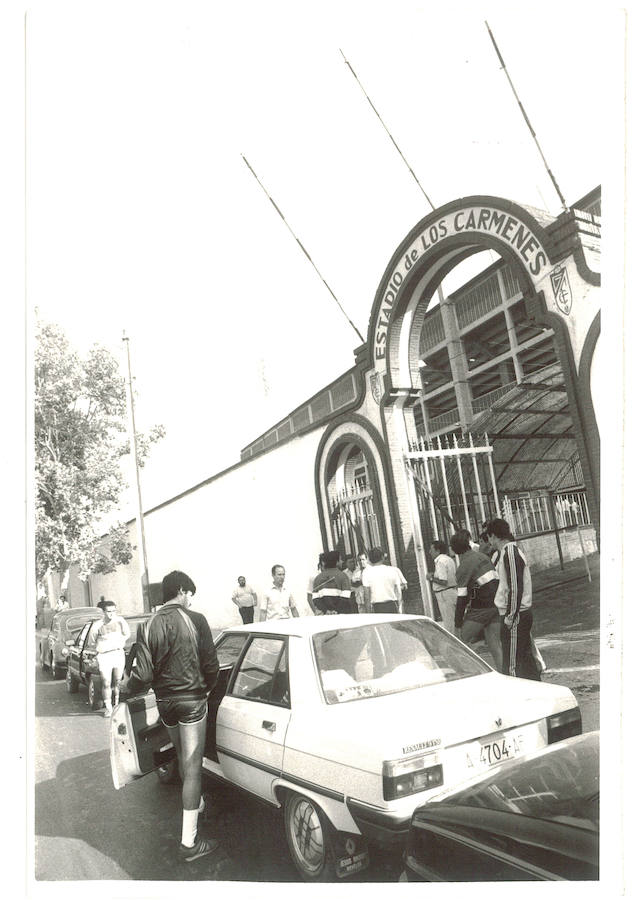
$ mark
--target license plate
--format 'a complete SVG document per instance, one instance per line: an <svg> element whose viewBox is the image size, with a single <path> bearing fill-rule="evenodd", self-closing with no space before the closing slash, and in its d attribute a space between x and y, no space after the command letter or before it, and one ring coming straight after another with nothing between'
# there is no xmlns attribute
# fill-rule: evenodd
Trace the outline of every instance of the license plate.
<svg viewBox="0 0 636 900"><path fill-rule="evenodd" d="M336 875L340 878L342 878L367 868L369 864L369 855L367 850L351 856L336 859Z"/></svg>
<svg viewBox="0 0 636 900"><path fill-rule="evenodd" d="M333 836L333 848L336 866L336 874L340 879L367 868L369 864L369 854L365 839L360 836L337 834Z"/></svg>
<svg viewBox="0 0 636 900"><path fill-rule="evenodd" d="M527 740L530 736L521 731L503 734L497 733L473 743L466 748L466 765L470 771L476 773L487 769L499 763L511 760L526 753L535 748L535 740Z"/></svg>

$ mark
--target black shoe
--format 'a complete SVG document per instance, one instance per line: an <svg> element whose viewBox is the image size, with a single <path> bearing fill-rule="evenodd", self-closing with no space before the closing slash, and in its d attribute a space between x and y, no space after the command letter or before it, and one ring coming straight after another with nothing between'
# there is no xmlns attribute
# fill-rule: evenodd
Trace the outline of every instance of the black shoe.
<svg viewBox="0 0 636 900"><path fill-rule="evenodd" d="M182 861L190 862L214 852L219 847L219 842L214 839L208 840L201 838L196 838L193 847L188 847L181 844L179 848L179 856Z"/></svg>

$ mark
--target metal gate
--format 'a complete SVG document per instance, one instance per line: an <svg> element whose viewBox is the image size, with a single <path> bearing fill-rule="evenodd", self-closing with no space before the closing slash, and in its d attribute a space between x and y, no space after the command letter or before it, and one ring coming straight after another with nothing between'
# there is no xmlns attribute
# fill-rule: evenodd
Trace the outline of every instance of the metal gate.
<svg viewBox="0 0 636 900"><path fill-rule="evenodd" d="M452 435L452 441L447 437L427 440L422 437L410 445L405 455L405 465L415 485L422 538L426 549L433 540L441 539L448 543L450 536L459 528L466 528L475 540L479 536L483 522L501 514L492 456L493 450L485 433L480 441L477 435L469 434L461 436Z"/></svg>
<svg viewBox="0 0 636 900"><path fill-rule="evenodd" d="M371 547L382 545L379 525L374 503L373 491L367 487L355 485L344 490L331 500L331 520L336 549L347 555L356 555L362 552L368 552Z"/></svg>

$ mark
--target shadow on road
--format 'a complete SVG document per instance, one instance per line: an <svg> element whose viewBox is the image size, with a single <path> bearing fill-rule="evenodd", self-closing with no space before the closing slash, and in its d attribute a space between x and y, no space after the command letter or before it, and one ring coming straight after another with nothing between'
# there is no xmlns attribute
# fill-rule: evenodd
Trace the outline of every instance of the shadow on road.
<svg viewBox="0 0 636 900"><path fill-rule="evenodd" d="M161 786L153 775L120 791L115 791L112 785L108 750L103 750L64 761L58 765L55 778L35 785L35 837L69 838L83 842L108 858L132 880L189 880L228 879L232 874L232 862L223 850L224 838L220 850L210 857L189 865L177 862L176 851L180 838L180 789L175 786ZM91 878L89 873L63 871L43 871L36 858L36 869L44 880Z"/></svg>
<svg viewBox="0 0 636 900"><path fill-rule="evenodd" d="M58 863L36 859L36 875L41 880L69 880L121 878L154 881L198 881L213 880L259 882L300 882L289 857L280 813L248 798L231 788L204 779L204 789L210 801L211 817L202 827L203 835L218 838L221 846L217 852L192 864L181 863L176 857L181 825L181 798L179 785L161 785L153 774L117 792L112 785L108 750L102 750L62 762L57 766L56 778L37 784L35 791L35 834L38 839L64 838L87 845L112 865L113 874L96 874L84 865L73 872L68 857ZM397 881L401 865L395 856L375 853L370 869L347 881ZM85 851L80 856L90 858L91 854Z"/></svg>
<svg viewBox="0 0 636 900"><path fill-rule="evenodd" d="M112 785L108 750L104 750L63 761L58 765L55 778L35 785L35 835L39 838L65 838L86 844L113 862L113 870L123 870L129 879L154 881L209 880L267 881L289 882L298 880L287 853L281 818L277 813L243 797L232 789L218 788L206 782L205 789L211 791L213 817L202 828L204 835L216 836L222 846L215 854L191 864L180 863L175 856L180 839L181 815L180 786L160 784L153 774L120 791L115 791ZM35 868L42 880L64 880L96 877L83 869L70 873L65 859L62 870L49 862L44 873L41 864Z"/></svg>

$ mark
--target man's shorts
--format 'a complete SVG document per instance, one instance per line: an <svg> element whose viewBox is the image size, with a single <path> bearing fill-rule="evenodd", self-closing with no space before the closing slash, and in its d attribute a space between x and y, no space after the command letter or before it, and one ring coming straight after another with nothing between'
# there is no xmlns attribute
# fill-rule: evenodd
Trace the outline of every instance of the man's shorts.
<svg viewBox="0 0 636 900"><path fill-rule="evenodd" d="M97 662L101 678L107 683L111 683L113 669L117 669L121 678L123 673L125 664L125 655L123 650L112 650L97 654Z"/></svg>
<svg viewBox="0 0 636 900"><path fill-rule="evenodd" d="M186 699L165 699L157 700L157 705L161 720L166 727L174 727L180 724L194 724L199 722L207 716L207 698L197 699L198 700Z"/></svg>
<svg viewBox="0 0 636 900"><path fill-rule="evenodd" d="M478 609L471 609L466 615L462 628L461 634L462 640L466 643L471 643L483 637L485 628L499 622L499 613L497 607L493 606L488 608Z"/></svg>

